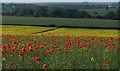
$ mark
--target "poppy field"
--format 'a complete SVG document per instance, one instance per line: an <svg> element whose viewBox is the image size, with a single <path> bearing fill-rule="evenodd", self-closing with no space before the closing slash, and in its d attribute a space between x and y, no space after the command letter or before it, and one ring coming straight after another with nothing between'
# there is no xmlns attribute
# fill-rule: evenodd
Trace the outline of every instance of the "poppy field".
<svg viewBox="0 0 120 71"><path fill-rule="evenodd" d="M120 38L118 37L107 37L89 36L74 36L66 35L62 36L58 35L54 35L48 34L49 35L44 34L36 35L8 35L2 34L2 44L0 44L2 47L2 68L5 69L116 69L120 68L120 60L119 62L120 56L120 44L118 43L120 40Z"/></svg>
<svg viewBox="0 0 120 71"><path fill-rule="evenodd" d="M94 70L99 69L112 70L112 69L116 70L120 70L120 35L120 28L118 23L120 18L119 19L117 10L119 6L111 2L111 3L107 5L107 2L102 4L102 3L98 4L97 2L91 2L90 6L88 2L83 2L85 7L82 7L82 2L79 4L77 4L70 2L71 5L65 3L65 5L63 2L63 6L60 6L56 4L52 6L49 6L49 4L44 6L44 3L47 4L47 2L39 3L20 3L20 4L15 2L15 4L11 3L7 5L6 3L2 3L3 10L2 13L1 22L2 20L0 27L1 31L0 32L1 33L0 38L1 39L0 44L0 51L1 55L0 60L0 69L5 70L12 70L17 69L22 71L24 69L30 69L35 71L37 69L45 69L43 70L52 69L85 69L90 69ZM112 4L113 8L111 6Z"/></svg>

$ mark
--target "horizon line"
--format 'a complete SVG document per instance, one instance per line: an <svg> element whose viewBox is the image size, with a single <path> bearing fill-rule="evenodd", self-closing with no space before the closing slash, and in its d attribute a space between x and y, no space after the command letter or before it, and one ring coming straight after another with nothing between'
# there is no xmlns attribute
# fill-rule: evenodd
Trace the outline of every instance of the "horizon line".
<svg viewBox="0 0 120 71"><path fill-rule="evenodd" d="M71 1L71 2L57 2L57 1L56 2L0 2L0 3L74 3L78 1L73 2ZM103 3L102 1L101 2L95 2L95 1L88 1L88 4L89 2L93 2L93 3ZM106 1L106 3L111 3L112 1L111 2L108 2ZM79 3L83 3L79 1ZM113 1L113 2L117 2L117 1ZM119 3L120 1L118 1ZM85 2L85 1L82 1ZM105 3L105 2L104 3Z"/></svg>

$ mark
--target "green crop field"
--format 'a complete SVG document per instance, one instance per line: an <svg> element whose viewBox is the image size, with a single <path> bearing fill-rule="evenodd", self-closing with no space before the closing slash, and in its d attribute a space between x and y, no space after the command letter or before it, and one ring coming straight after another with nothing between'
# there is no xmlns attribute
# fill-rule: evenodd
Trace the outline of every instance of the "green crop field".
<svg viewBox="0 0 120 71"><path fill-rule="evenodd" d="M2 24L7 24L11 25L12 24L17 25L15 24L28 25L48 25L53 24L59 26L70 26L85 27L92 27L107 28L119 28L118 25L118 20L108 20L94 19L79 19L65 18L46 18L40 17L42 18L32 17L22 17L8 16L3 16L2 19L3 19L2 22L3 20Z"/></svg>
<svg viewBox="0 0 120 71"><path fill-rule="evenodd" d="M103 9L82 9L88 12L89 14L90 12L90 15L94 16L95 14L93 13L97 12L99 16L100 14L101 16L105 15L109 12L111 11L112 12L116 12L118 10L114 8L112 9L107 9L109 10ZM80 10L81 10L81 9L80 8Z"/></svg>

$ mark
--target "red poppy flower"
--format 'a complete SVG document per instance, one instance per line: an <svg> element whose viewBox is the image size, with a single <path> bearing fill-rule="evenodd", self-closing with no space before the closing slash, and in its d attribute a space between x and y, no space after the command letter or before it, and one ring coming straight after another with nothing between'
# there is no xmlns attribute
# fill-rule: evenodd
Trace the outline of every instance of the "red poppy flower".
<svg viewBox="0 0 120 71"><path fill-rule="evenodd" d="M105 62L102 64L107 65L110 63L108 61L103 61Z"/></svg>
<svg viewBox="0 0 120 71"><path fill-rule="evenodd" d="M72 48L70 47L72 46L68 46L68 49Z"/></svg>
<svg viewBox="0 0 120 71"><path fill-rule="evenodd" d="M7 46L3 45L3 49L6 49L6 47Z"/></svg>
<svg viewBox="0 0 120 71"><path fill-rule="evenodd" d="M14 44L18 45L18 43L15 39Z"/></svg>
<svg viewBox="0 0 120 71"><path fill-rule="evenodd" d="M108 46L107 50L111 50L111 48L112 47Z"/></svg>
<svg viewBox="0 0 120 71"><path fill-rule="evenodd" d="M12 51L14 51L18 48L16 47L14 47L13 46Z"/></svg>
<svg viewBox="0 0 120 71"><path fill-rule="evenodd" d="M113 49L115 46L115 44L112 44Z"/></svg>
<svg viewBox="0 0 120 71"><path fill-rule="evenodd" d="M10 44L6 45L9 47L7 48L10 48Z"/></svg>
<svg viewBox="0 0 120 71"><path fill-rule="evenodd" d="M47 43L42 44L45 46L47 46Z"/></svg>
<svg viewBox="0 0 120 71"><path fill-rule="evenodd" d="M43 64L43 68L45 69L48 68L48 64Z"/></svg>
<svg viewBox="0 0 120 71"><path fill-rule="evenodd" d="M23 53L21 51L19 55L21 58L23 55Z"/></svg>
<svg viewBox="0 0 120 71"><path fill-rule="evenodd" d="M44 36L44 34L41 34L41 36Z"/></svg>
<svg viewBox="0 0 120 71"><path fill-rule="evenodd" d="M30 41L27 45L27 47L31 46L31 42Z"/></svg>
<svg viewBox="0 0 120 71"><path fill-rule="evenodd" d="M38 54L38 50L36 50L35 53Z"/></svg>
<svg viewBox="0 0 120 71"><path fill-rule="evenodd" d="M81 42L79 45L80 48L83 48L81 47L83 46Z"/></svg>
<svg viewBox="0 0 120 71"><path fill-rule="evenodd" d="M60 48L56 48L60 51L63 49Z"/></svg>
<svg viewBox="0 0 120 71"><path fill-rule="evenodd" d="M36 42L36 39L33 41Z"/></svg>
<svg viewBox="0 0 120 71"><path fill-rule="evenodd" d="M37 50L40 46L40 44L38 42L35 47Z"/></svg>
<svg viewBox="0 0 120 71"><path fill-rule="evenodd" d="M29 46L29 51L32 51L32 45Z"/></svg>
<svg viewBox="0 0 120 71"><path fill-rule="evenodd" d="M7 52L6 47L7 46L3 46L3 51L6 52Z"/></svg>
<svg viewBox="0 0 120 71"><path fill-rule="evenodd" d="M6 51L6 54L9 55L9 53L10 52Z"/></svg>
<svg viewBox="0 0 120 71"><path fill-rule="evenodd" d="M19 50L22 52L23 52L27 49L24 47Z"/></svg>
<svg viewBox="0 0 120 71"><path fill-rule="evenodd" d="M55 44L56 42L56 40L52 40L52 44Z"/></svg>
<svg viewBox="0 0 120 71"><path fill-rule="evenodd" d="M86 47L89 48L90 48L90 43L86 43Z"/></svg>
<svg viewBox="0 0 120 71"><path fill-rule="evenodd" d="M53 51L54 50L50 50L46 51L46 53L47 55L52 53Z"/></svg>
<svg viewBox="0 0 120 71"><path fill-rule="evenodd" d="M72 43L71 39L68 43L68 44L72 44Z"/></svg>
<svg viewBox="0 0 120 71"><path fill-rule="evenodd" d="M33 60L36 62L40 62L40 58L38 57L33 57Z"/></svg>
<svg viewBox="0 0 120 71"><path fill-rule="evenodd" d="M98 44L95 44L96 47L98 47Z"/></svg>
<svg viewBox="0 0 120 71"><path fill-rule="evenodd" d="M10 69L11 68L13 67L13 63L11 61L9 64Z"/></svg>

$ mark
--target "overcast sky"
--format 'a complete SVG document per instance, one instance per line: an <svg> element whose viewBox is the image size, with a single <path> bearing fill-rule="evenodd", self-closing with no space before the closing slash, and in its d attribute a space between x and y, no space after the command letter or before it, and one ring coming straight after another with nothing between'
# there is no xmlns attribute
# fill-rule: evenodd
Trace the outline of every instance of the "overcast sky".
<svg viewBox="0 0 120 71"><path fill-rule="evenodd" d="M120 1L120 0L0 0L2 2L17 2L20 3L18 2L23 3L38 2L116 2Z"/></svg>

